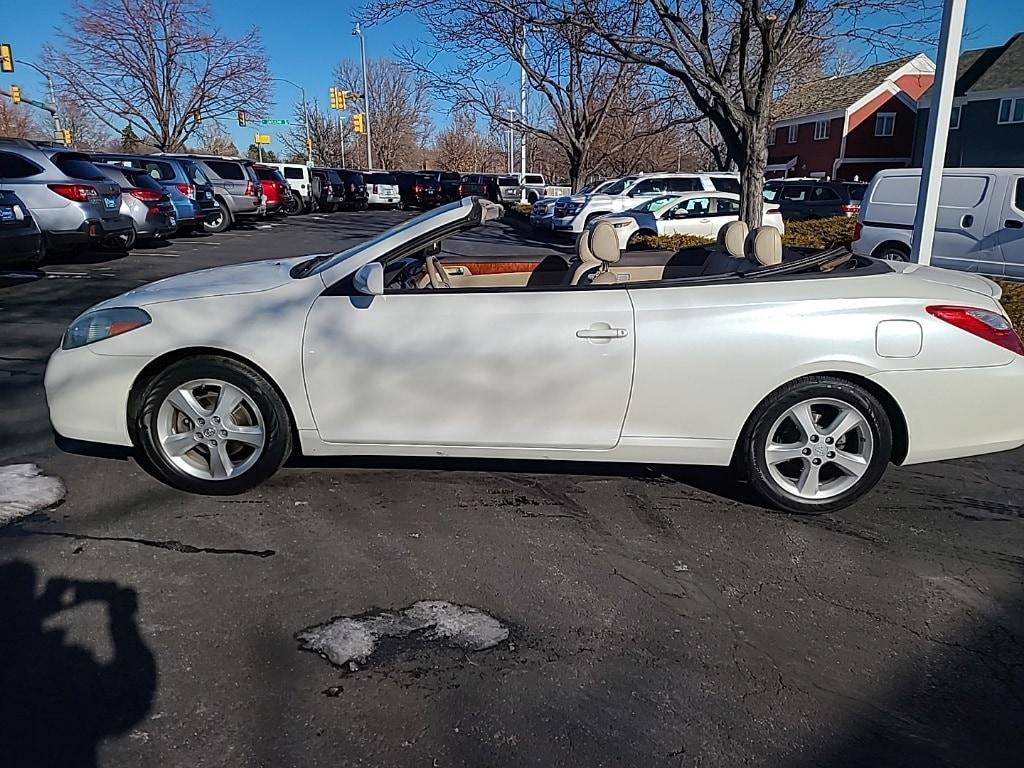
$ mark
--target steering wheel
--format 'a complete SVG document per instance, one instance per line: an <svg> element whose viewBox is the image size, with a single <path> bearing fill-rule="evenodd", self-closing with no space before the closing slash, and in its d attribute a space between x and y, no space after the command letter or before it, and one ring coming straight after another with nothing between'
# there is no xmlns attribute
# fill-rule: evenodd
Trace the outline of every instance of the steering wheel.
<svg viewBox="0 0 1024 768"><path fill-rule="evenodd" d="M436 290L444 288L449 290L451 287L450 277L436 256L431 255L426 257L425 264L427 274L431 288Z"/></svg>

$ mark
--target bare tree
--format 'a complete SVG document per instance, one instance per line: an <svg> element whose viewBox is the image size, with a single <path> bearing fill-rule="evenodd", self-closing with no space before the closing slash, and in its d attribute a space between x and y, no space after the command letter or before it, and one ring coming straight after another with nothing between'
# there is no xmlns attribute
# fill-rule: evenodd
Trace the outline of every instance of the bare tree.
<svg viewBox="0 0 1024 768"><path fill-rule="evenodd" d="M530 26L528 15L521 13L514 0L372 0L366 12L375 19L385 19L404 12L413 12L433 37L435 50L425 58L420 49L401 51L401 58L458 110L470 109L497 126L512 126L517 132L544 140L560 149L565 157L570 181L575 186L587 171L593 142L612 111L632 110L630 101L615 98L635 74L636 67L616 61L611 55L597 55L601 40L578 25ZM525 72L532 93L538 94L541 105L526 115L519 115L519 98L499 83L517 77L520 69ZM447 54L458 63L442 67L436 54Z"/></svg>
<svg viewBox="0 0 1024 768"><path fill-rule="evenodd" d="M466 110L455 114L449 127L438 134L435 145L436 154L435 161L439 169L470 172L494 172L503 170L505 149L492 137L483 135L478 131L474 115Z"/></svg>
<svg viewBox="0 0 1024 768"><path fill-rule="evenodd" d="M61 43L44 47L43 55L52 62L63 90L86 111L117 133L127 122L144 141L164 150L180 149L205 123L196 122L199 115L205 122L243 110L259 115L269 104L269 69L258 31L255 26L237 38L226 35L216 26L208 0L76 0L57 33Z"/></svg>
<svg viewBox="0 0 1024 768"><path fill-rule="evenodd" d="M342 129L344 121L351 118L345 113L323 109L317 99L307 100L309 130L313 159L316 163L333 167L339 167L350 163L355 146L350 124ZM306 160L304 116L301 103L295 105L293 118L290 122L290 129L282 138L282 143L286 153L294 159ZM342 153L342 140L346 145Z"/></svg>
<svg viewBox="0 0 1024 768"><path fill-rule="evenodd" d="M32 113L32 108L27 105L13 105L4 100L0 100L0 135L8 137L23 138L37 138L45 134Z"/></svg>
<svg viewBox="0 0 1024 768"><path fill-rule="evenodd" d="M411 166L419 160L420 148L430 132L430 103L426 84L398 61L387 58L369 58L367 62L367 78L371 99L371 134L374 164L382 168L395 168ZM363 89L361 67L356 60L344 60L335 69L335 79L344 90L361 94ZM348 164L358 167L365 165L366 152L364 135L354 135L356 148ZM365 111L365 101L358 100L349 112Z"/></svg>
<svg viewBox="0 0 1024 768"><path fill-rule="evenodd" d="M88 149L104 149L108 147L114 135L107 125L98 119L86 108L69 94L61 94L59 98L59 116L62 127L71 131L73 146Z"/></svg>
<svg viewBox="0 0 1024 768"><path fill-rule="evenodd" d="M239 156L239 150L228 132L218 122L210 121L204 123L197 135L199 142L194 151L206 154Z"/></svg>

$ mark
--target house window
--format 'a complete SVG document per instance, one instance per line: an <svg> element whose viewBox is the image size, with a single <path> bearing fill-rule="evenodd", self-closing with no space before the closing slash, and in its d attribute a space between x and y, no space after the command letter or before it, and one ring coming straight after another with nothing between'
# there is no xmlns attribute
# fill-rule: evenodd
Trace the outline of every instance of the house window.
<svg viewBox="0 0 1024 768"><path fill-rule="evenodd" d="M776 136L776 128L773 127L769 129L767 142L768 146L772 146L775 144Z"/></svg>
<svg viewBox="0 0 1024 768"><path fill-rule="evenodd" d="M797 143L798 133L799 124L794 124L789 126L788 131L788 143L793 144Z"/></svg>
<svg viewBox="0 0 1024 768"><path fill-rule="evenodd" d="M1009 98L1000 100L1000 105L997 123L1001 124L1020 123L1024 122L1024 97L1018 98Z"/></svg>
<svg viewBox="0 0 1024 768"><path fill-rule="evenodd" d="M819 120L815 122L814 135L814 140L824 140L829 138L830 121L826 120Z"/></svg>
<svg viewBox="0 0 1024 768"><path fill-rule="evenodd" d="M952 108L950 122L950 129L953 130L959 129L961 116L961 105L954 105Z"/></svg>
<svg viewBox="0 0 1024 768"><path fill-rule="evenodd" d="M875 136L880 137L889 137L893 136L896 116L895 113L884 113L880 112L876 114L875 131Z"/></svg>

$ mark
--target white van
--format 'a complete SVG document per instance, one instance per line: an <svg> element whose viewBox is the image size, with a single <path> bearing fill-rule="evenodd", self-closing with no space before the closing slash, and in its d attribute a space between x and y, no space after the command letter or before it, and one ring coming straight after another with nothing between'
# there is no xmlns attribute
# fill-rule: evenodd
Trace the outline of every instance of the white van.
<svg viewBox="0 0 1024 768"><path fill-rule="evenodd" d="M945 170L940 195L932 260L935 266L996 276L1024 278L1024 169L994 168L957 168ZM863 198L852 250L857 254L908 261L922 169L894 169L879 172L871 182Z"/></svg>
<svg viewBox="0 0 1024 768"><path fill-rule="evenodd" d="M302 164L280 163L264 163L279 170L294 193L298 195L303 204L302 212L307 212L311 210L314 198L311 174L309 168Z"/></svg>

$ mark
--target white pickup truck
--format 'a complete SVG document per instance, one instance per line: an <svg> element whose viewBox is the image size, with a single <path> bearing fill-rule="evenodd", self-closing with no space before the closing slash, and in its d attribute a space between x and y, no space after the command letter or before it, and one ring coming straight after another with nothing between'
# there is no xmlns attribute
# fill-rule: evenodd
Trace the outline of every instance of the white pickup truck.
<svg viewBox="0 0 1024 768"><path fill-rule="evenodd" d="M739 193L739 174L726 172L709 173L659 173L630 175L602 188L598 194L580 195L559 199L554 206L552 228L555 233L578 234L584 230L588 221L600 215L625 211L652 197L679 192L716 191Z"/></svg>

